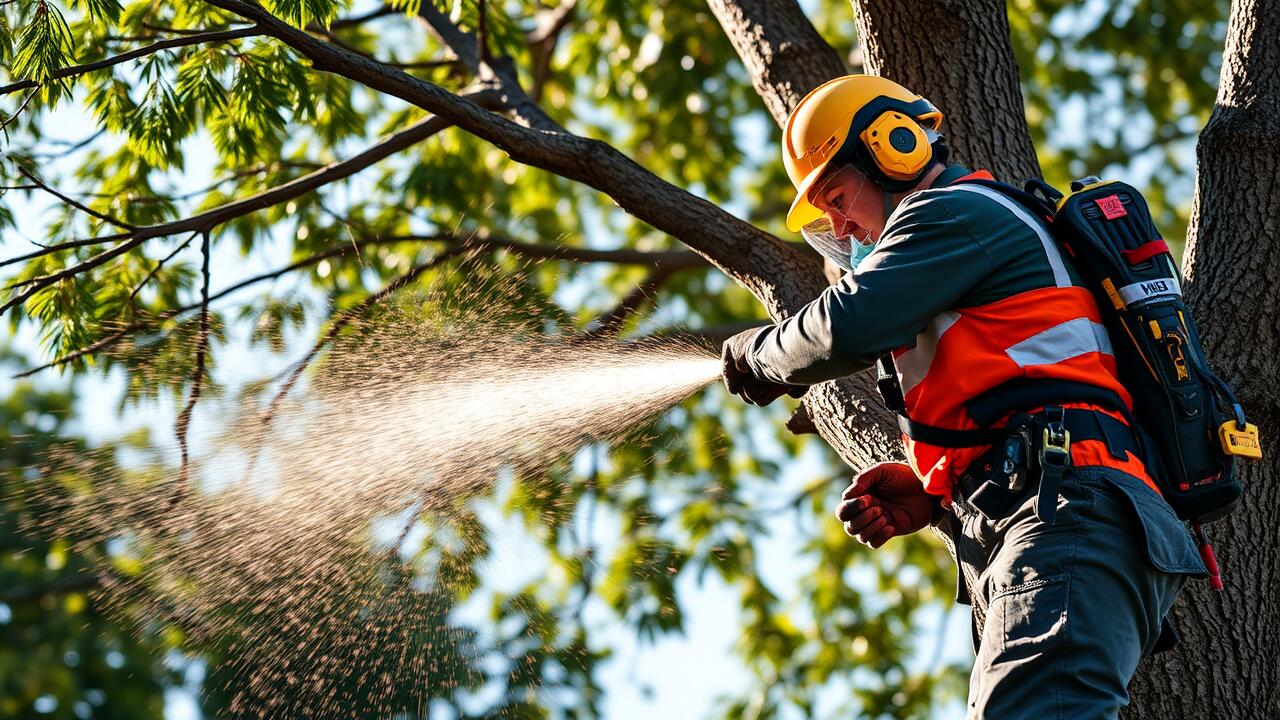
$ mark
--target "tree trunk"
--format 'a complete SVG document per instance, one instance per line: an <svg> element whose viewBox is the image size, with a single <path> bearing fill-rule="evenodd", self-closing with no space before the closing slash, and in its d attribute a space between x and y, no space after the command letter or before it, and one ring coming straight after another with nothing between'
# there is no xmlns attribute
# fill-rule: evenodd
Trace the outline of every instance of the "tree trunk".
<svg viewBox="0 0 1280 720"><path fill-rule="evenodd" d="M709 5L751 76L755 88L778 125L782 126L792 109L811 90L826 81L847 73L848 69L838 53L817 32L795 0L708 0Z"/></svg>
<svg viewBox="0 0 1280 720"><path fill-rule="evenodd" d="M989 169L1001 179L1019 185L1027 178L1040 177L1040 168L1024 112L1017 65L1010 42L1008 16L1003 0L857 0L857 24L868 72L895 80L933 102L945 115L944 131L955 158L964 164Z"/></svg>
<svg viewBox="0 0 1280 720"><path fill-rule="evenodd" d="M1215 545L1224 572L1225 592L1214 592L1198 581L1187 588L1174 612L1183 640L1181 648L1146 662L1130 690L1134 702L1125 717L1138 719L1197 718L1272 718L1280 714L1276 652L1280 647L1280 525L1273 516L1280 503L1280 448L1270 441L1280 427L1280 409L1274 392L1280 384L1280 279L1280 137L1280 1L1244 0L1234 3L1230 17L1216 108L1199 138L1197 192L1184 264L1188 297L1214 368L1235 387L1252 421L1263 428L1264 462L1244 465L1245 503L1231 518L1213 526Z"/></svg>

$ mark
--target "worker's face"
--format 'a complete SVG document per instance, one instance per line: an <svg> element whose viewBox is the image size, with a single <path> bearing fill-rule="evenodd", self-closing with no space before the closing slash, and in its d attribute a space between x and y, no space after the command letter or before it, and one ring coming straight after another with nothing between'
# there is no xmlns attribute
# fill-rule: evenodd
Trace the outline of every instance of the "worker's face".
<svg viewBox="0 0 1280 720"><path fill-rule="evenodd" d="M847 166L833 171L815 185L808 195L809 202L824 213L823 217L806 224L801 231L806 241L823 255L845 270L853 270L876 242L884 226L883 196L879 189L853 168Z"/></svg>
<svg viewBox="0 0 1280 720"><path fill-rule="evenodd" d="M837 236L850 236L862 244L875 244L883 230L885 217L884 200L880 189L853 167L846 165L830 175L822 182L816 184L809 197L810 202L824 213Z"/></svg>

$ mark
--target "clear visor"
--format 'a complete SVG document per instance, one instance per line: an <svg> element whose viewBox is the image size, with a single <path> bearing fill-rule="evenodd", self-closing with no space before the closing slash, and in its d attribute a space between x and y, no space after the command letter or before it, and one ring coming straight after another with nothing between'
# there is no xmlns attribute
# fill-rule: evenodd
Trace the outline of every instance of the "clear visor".
<svg viewBox="0 0 1280 720"><path fill-rule="evenodd" d="M801 234L807 243L825 257L831 260L846 271L854 270L852 259L856 245L870 246L874 244L870 237L870 232L863 229L837 208L824 206L826 195L832 184L837 181L841 173L837 172L828 177L815 191L810 194L811 201L818 200L823 205L814 204L824 210L825 215L801 227ZM860 183L857 193L851 198L841 198L841 206L845 208L852 207L860 194L864 183ZM857 236L860 229L862 237Z"/></svg>

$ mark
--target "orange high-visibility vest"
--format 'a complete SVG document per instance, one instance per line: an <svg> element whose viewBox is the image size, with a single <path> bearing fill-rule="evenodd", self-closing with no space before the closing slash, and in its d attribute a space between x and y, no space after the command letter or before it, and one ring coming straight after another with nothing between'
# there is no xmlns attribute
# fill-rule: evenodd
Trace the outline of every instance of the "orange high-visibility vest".
<svg viewBox="0 0 1280 720"><path fill-rule="evenodd" d="M1074 284L1058 247L1043 225L1030 217L1027 211L993 190L970 184L952 184L946 191L979 193L1003 204L1035 231L1053 268L1054 286L1029 290L982 306L957 308L940 313L917 337L914 347L897 349L892 353L908 416L915 422L947 429L966 430L979 428L967 412L965 403L1002 384L1019 379L1068 381L1096 386L1115 393L1131 410L1132 398L1120 383L1110 339L1090 290ZM953 484L971 463L989 448L943 448L904 437L908 459L930 493L950 499ZM1117 468L1140 478L1156 489L1141 460L1129 453L1124 461L1112 457L1103 441L1085 440L1072 443L1072 461L1075 466L1099 465ZM1061 407L1093 409L1124 421L1120 414L1088 403L1063 403ZM990 177L984 172L965 177Z"/></svg>

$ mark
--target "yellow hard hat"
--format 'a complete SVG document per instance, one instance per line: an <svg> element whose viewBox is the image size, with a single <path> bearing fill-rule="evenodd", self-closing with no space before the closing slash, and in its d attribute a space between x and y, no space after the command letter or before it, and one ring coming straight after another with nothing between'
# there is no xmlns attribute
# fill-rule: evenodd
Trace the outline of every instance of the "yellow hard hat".
<svg viewBox="0 0 1280 720"><path fill-rule="evenodd" d="M889 190L898 191L914 186L932 158L930 144L943 119L942 113L924 98L885 78L867 75L848 75L828 81L805 96L792 111L785 124L783 136L784 165L798 192L785 220L788 229L794 231L822 216L822 212L808 201L807 194L833 158L847 159L876 183Z"/></svg>

